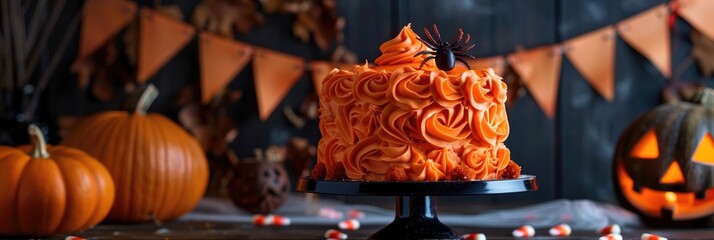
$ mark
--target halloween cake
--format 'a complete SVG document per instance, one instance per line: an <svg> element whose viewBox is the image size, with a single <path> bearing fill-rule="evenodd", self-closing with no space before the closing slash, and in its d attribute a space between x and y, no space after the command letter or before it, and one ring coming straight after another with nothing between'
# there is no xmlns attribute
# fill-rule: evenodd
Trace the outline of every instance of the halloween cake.
<svg viewBox="0 0 714 240"><path fill-rule="evenodd" d="M432 34L425 29L425 39L420 38L407 24L401 31L398 36L380 45L382 55L375 60L375 67L368 64L355 66L348 70L333 69L323 81L320 97L319 125L322 136L318 144L318 161L311 174L312 179L347 179L373 181L406 181L485 180L516 178L520 175L520 167L510 159L510 150L503 144L509 133L509 125L505 108L507 86L491 69L471 70L464 58L474 58L466 53L474 46L469 44L470 36L460 31L454 43L443 42L435 25Z"/></svg>

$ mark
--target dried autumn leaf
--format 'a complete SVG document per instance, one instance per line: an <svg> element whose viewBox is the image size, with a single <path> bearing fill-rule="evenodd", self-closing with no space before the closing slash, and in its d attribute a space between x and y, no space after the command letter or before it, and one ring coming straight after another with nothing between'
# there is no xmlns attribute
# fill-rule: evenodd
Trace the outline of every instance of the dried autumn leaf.
<svg viewBox="0 0 714 240"><path fill-rule="evenodd" d="M343 38L342 34L344 26L344 19L337 16L336 9L336 3L332 0L262 0L263 8L269 13L279 12L296 14L296 18L292 28L293 34L302 41L306 43L312 39L319 48L323 50L329 49L331 43L336 40L340 43Z"/></svg>
<svg viewBox="0 0 714 240"><path fill-rule="evenodd" d="M692 50L691 54L697 62L704 76L709 77L714 73L714 40L710 39L700 32L695 29L693 29L691 33L692 46Z"/></svg>
<svg viewBox="0 0 714 240"><path fill-rule="evenodd" d="M227 37L233 37L236 31L245 34L249 32L256 25L263 23L264 17L258 12L254 2L251 0L205 0L195 8L192 21L194 25L200 29L216 34Z"/></svg>

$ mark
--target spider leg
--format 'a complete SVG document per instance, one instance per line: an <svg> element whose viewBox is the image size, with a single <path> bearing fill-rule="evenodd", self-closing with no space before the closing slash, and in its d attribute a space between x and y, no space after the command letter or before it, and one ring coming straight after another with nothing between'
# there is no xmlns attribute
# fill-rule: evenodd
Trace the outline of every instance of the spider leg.
<svg viewBox="0 0 714 240"><path fill-rule="evenodd" d="M470 34L466 34L466 36L465 41L461 42L458 46L454 46L454 49L457 49L462 47L467 44L470 40Z"/></svg>
<svg viewBox="0 0 714 240"><path fill-rule="evenodd" d="M434 56L430 56L430 57L425 58L421 63L418 69L421 70L421 69L426 62L432 59L436 59L435 58Z"/></svg>
<svg viewBox="0 0 714 240"><path fill-rule="evenodd" d="M453 43L452 47L455 47L460 44L460 42L462 39L463 35L463 31L462 29L458 29L458 33L457 37Z"/></svg>
<svg viewBox="0 0 714 240"><path fill-rule="evenodd" d="M454 53L454 55L460 57L464 57L468 58L475 59L475 57L469 54L463 53Z"/></svg>
<svg viewBox="0 0 714 240"><path fill-rule="evenodd" d="M424 28L424 31L425 35L431 43L432 44L426 44L431 47L429 48L436 49L438 49L433 47L441 44L437 44L437 43L434 39L430 33L427 29L428 28ZM425 43L427 42L422 40L423 43Z"/></svg>
<svg viewBox="0 0 714 240"><path fill-rule="evenodd" d="M456 57L455 60L459 61L466 65L466 67L470 70L471 68L469 64L464 60L462 58Z"/></svg>
<svg viewBox="0 0 714 240"><path fill-rule="evenodd" d="M438 41L438 45L442 45L443 44L440 34L436 25L437 24L433 24L433 29Z"/></svg>
<svg viewBox="0 0 714 240"><path fill-rule="evenodd" d="M417 38L418 40L425 44L428 48L436 50L437 49L439 48L437 47L431 43L428 42L418 37Z"/></svg>
<svg viewBox="0 0 714 240"><path fill-rule="evenodd" d="M417 53L412 57L416 57L420 55L423 55L436 54L436 52L430 51L421 51Z"/></svg>
<svg viewBox="0 0 714 240"><path fill-rule="evenodd" d="M467 46L462 46L458 48L452 49L453 52L465 52L471 50L475 45L476 44L472 44Z"/></svg>

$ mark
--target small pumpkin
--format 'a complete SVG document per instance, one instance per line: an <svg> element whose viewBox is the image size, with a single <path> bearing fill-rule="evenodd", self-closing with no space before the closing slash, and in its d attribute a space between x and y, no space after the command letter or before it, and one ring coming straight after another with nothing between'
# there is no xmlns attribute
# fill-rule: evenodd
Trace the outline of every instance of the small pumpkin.
<svg viewBox="0 0 714 240"><path fill-rule="evenodd" d="M239 162L234 169L234 178L230 181L229 186L230 196L236 206L249 212L256 214L267 214L276 210L284 204L288 197L290 186L290 181L282 161L265 159L259 156L254 159L247 159Z"/></svg>
<svg viewBox="0 0 714 240"><path fill-rule="evenodd" d="M90 228L102 221L108 213L114 200L115 194L114 184L108 171L100 162L83 151L63 146L47 146L43 133L37 125L31 124L28 129L32 144L18 147L0 146L0 236L49 236L60 233L71 233Z"/></svg>
<svg viewBox="0 0 714 240"><path fill-rule="evenodd" d="M619 139L614 158L613 173L616 192L623 205L640 214L643 221L652 226L685 227L705 225L714 213L714 138L714 90L702 88L690 102L684 102L665 104L645 113L632 122Z"/></svg>
<svg viewBox="0 0 714 240"><path fill-rule="evenodd" d="M93 115L81 121L73 127L63 141L64 144L82 149L101 160L111 173L117 188L117 198L107 219L112 221L127 222L164 221L174 219L193 209L202 197L206 189L208 178L207 160L198 142L186 131L171 120L159 114L147 113L147 109L159 93L153 85L145 85L131 98L129 111L110 111Z"/></svg>

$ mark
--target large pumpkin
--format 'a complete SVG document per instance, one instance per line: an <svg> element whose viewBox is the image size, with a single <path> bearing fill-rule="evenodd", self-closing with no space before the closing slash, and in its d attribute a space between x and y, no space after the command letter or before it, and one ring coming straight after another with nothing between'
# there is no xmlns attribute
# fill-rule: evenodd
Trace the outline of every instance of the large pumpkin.
<svg viewBox="0 0 714 240"><path fill-rule="evenodd" d="M615 187L618 197L625 206L637 212L646 223L656 226L694 226L706 224L710 216L714 215L714 138L714 94L711 89L701 89L690 102L670 103L656 108L640 116L624 131L618 143L614 159L613 172Z"/></svg>
<svg viewBox="0 0 714 240"><path fill-rule="evenodd" d="M60 146L47 146L42 131L35 125L30 125L28 130L33 144L16 148L5 146L0 146L0 235L7 236L48 236L58 233L70 233L90 228L102 221L110 210L115 196L115 188L109 172L100 162L81 150Z"/></svg>
<svg viewBox="0 0 714 240"><path fill-rule="evenodd" d="M96 114L78 123L68 134L63 141L64 144L82 149L101 160L111 173L117 188L117 197L107 220L122 222L140 222L152 220L166 221L176 218L193 209L203 195L207 185L208 175L207 163L204 153L196 140L183 129L169 119L159 114L147 114L146 110L158 93L154 85L147 85L141 89L141 94L135 95L134 108L129 111L113 111Z"/></svg>

